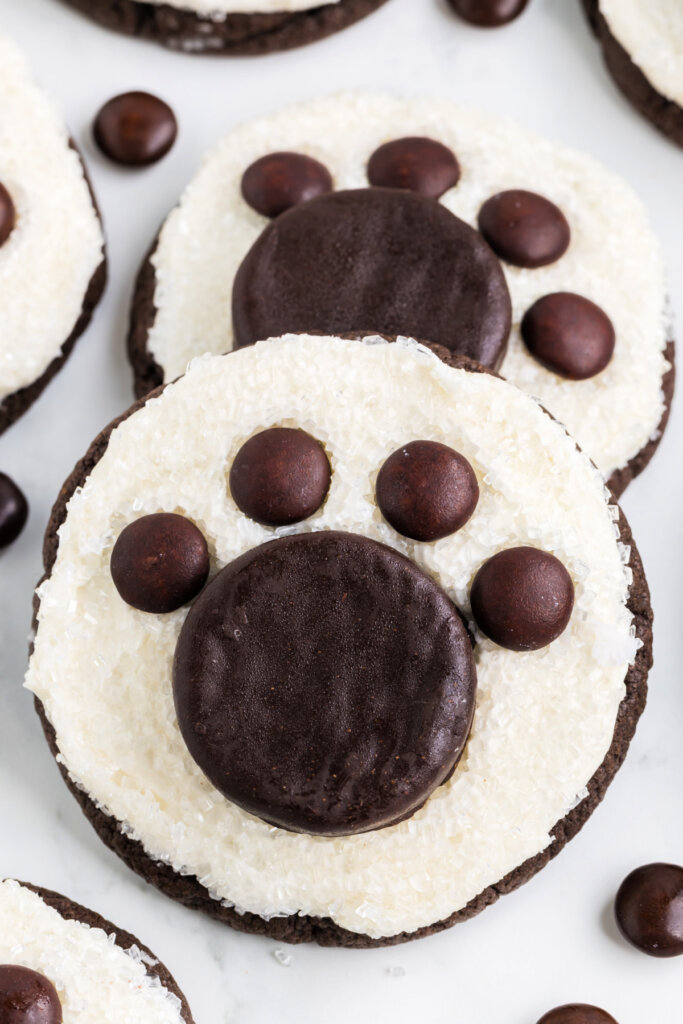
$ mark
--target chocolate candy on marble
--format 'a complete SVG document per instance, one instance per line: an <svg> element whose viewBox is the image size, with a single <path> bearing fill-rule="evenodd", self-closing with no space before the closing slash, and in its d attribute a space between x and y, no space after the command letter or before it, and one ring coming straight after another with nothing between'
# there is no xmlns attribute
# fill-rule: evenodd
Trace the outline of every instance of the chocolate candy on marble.
<svg viewBox="0 0 683 1024"><path fill-rule="evenodd" d="M616 1020L607 1012L593 1005L574 1003L561 1006L547 1012L536 1024L617 1024Z"/></svg>
<svg viewBox="0 0 683 1024"><path fill-rule="evenodd" d="M628 941L643 952L655 957L665 958L683 955L683 867L666 863L653 863L638 868L629 874L620 887L615 902L615 915L620 931Z"/></svg>
<svg viewBox="0 0 683 1024"><path fill-rule="evenodd" d="M506 25L521 15L527 6L529 0L449 0L452 7L459 16L471 24L481 27L498 27Z"/></svg>
<svg viewBox="0 0 683 1024"><path fill-rule="evenodd" d="M0 181L0 246L2 246L9 238L15 225L15 207L11 196L6 187Z"/></svg>
<svg viewBox="0 0 683 1024"><path fill-rule="evenodd" d="M132 167L147 166L160 160L170 151L177 137L178 126L174 112L168 104L154 95L140 91L132 91L112 98L99 110L94 125L94 136L99 147L113 162Z"/></svg>
<svg viewBox="0 0 683 1024"><path fill-rule="evenodd" d="M27 521L29 509L27 501L23 493L10 477L0 471L0 549L7 547L20 535Z"/></svg>

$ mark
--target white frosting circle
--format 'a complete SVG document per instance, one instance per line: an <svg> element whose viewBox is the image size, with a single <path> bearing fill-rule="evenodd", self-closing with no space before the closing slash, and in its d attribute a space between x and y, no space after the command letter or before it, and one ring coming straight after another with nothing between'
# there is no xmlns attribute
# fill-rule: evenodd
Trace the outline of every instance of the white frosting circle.
<svg viewBox="0 0 683 1024"><path fill-rule="evenodd" d="M683 4L678 0L599 0L599 9L606 21L611 33L615 37L659 94L683 107Z"/></svg>
<svg viewBox="0 0 683 1024"><path fill-rule="evenodd" d="M55 987L61 1001L64 1024L120 1024L125 1021L134 1021L138 1024L183 1024L182 1009L179 999L162 985L159 979L146 971L151 961L136 945L126 951L115 943L114 936L76 920L66 920L36 893L12 880L0 881L0 963L28 967L46 976Z"/></svg>
<svg viewBox="0 0 683 1024"><path fill-rule="evenodd" d="M331 918L345 928L377 938L417 929L445 918L549 844L551 828L574 805L610 747L628 665L638 649L626 603L631 576L599 473L560 426L523 392L493 376L453 370L417 344L291 336L224 356L198 358L185 376L115 429L102 459L69 503L54 570L40 589L39 626L26 684L43 702L69 775L153 857L197 877L215 898L265 917L300 913ZM477 711L466 752L454 775L409 821L371 833L332 839L288 833L247 814L216 791L191 759L180 736L173 704L170 667L187 608L162 617L140 613L120 600L108 571L111 549L123 526L141 515L164 510L184 513L202 529L208 541L214 572L255 546L286 532L346 529L388 544L412 559L440 583L466 615L471 578L487 557L504 548L526 543L551 551L566 564L576 586L576 605L567 631L546 650L516 654L480 638L475 654L478 677ZM442 441L465 455L478 477L481 497L475 513L459 533L432 544L414 543L396 534L382 518L374 501L374 480L385 458L399 446L419 437ZM229 496L227 481L233 456L248 437L267 426L299 425L325 444L334 471L328 499L308 521L286 530L271 530L243 517Z"/></svg>
<svg viewBox="0 0 683 1024"><path fill-rule="evenodd" d="M12 41L0 35L0 180L10 193L16 209L16 224L0 254L0 400L40 378L71 334L81 313L88 284L103 259L103 236L78 153L70 145L69 134L57 109L33 81L25 58Z"/></svg>

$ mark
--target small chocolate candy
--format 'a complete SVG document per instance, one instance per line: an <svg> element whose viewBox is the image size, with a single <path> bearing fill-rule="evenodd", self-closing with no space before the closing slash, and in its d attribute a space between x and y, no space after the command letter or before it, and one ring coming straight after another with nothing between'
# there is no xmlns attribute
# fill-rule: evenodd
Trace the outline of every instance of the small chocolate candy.
<svg viewBox="0 0 683 1024"><path fill-rule="evenodd" d="M617 1024L616 1020L604 1010L592 1005L575 1003L561 1006L549 1011L536 1024Z"/></svg>
<svg viewBox="0 0 683 1024"><path fill-rule="evenodd" d="M554 555L532 547L517 547L502 551L486 561L476 574L471 589L471 607L476 623L483 633L501 647L517 651L534 651L549 645L563 632L570 620L574 602L574 587L570 576L563 564Z"/></svg>
<svg viewBox="0 0 683 1024"><path fill-rule="evenodd" d="M243 198L257 212L272 219L292 207L333 190L333 180L327 168L312 157L294 152L275 152L262 157L250 165L243 175L241 189Z"/></svg>
<svg viewBox="0 0 683 1024"><path fill-rule="evenodd" d="M114 162L128 166L145 166L157 162L169 152L176 140L178 128L175 114L169 105L154 95L140 91L132 91L112 98L100 110L94 123L94 135L99 148Z"/></svg>
<svg viewBox="0 0 683 1024"><path fill-rule="evenodd" d="M347 835L388 826L412 814L452 772L469 734L474 708L476 676L469 634L448 595L410 559L368 538L348 533L324 531L285 536L249 551L219 572L191 609L178 639L173 672L173 689L179 727L192 757L212 783L234 804L284 829L321 835Z"/></svg>
<svg viewBox="0 0 683 1024"><path fill-rule="evenodd" d="M0 181L0 246L2 246L8 239L15 225L15 208L11 196L3 184Z"/></svg>
<svg viewBox="0 0 683 1024"><path fill-rule="evenodd" d="M666 958L683 954L683 867L666 863L653 863L634 870L623 882L617 894L615 905L615 914L618 926L626 939L640 950L654 957Z"/></svg>
<svg viewBox="0 0 683 1024"><path fill-rule="evenodd" d="M553 203L541 195L523 190L518 189L501 192L487 200L480 210L478 222L481 233L497 255L509 263L521 267L534 269L556 262L566 251L570 242L570 230L569 225L561 210Z"/></svg>
<svg viewBox="0 0 683 1024"><path fill-rule="evenodd" d="M323 504L328 491L331 478L330 464L322 444L302 430L274 427L260 432L248 440L236 454L230 473L230 488L233 499L242 512L259 523L271 526L283 526L308 518Z"/></svg>
<svg viewBox="0 0 683 1024"><path fill-rule="evenodd" d="M0 549L7 547L20 535L27 521L29 509L27 500L22 492L10 477L0 472Z"/></svg>
<svg viewBox="0 0 683 1024"><path fill-rule="evenodd" d="M615 332L612 322L601 308L591 301L577 294L561 292L547 295L537 301L524 315L521 325L522 338L533 357L549 370L563 377L573 380L583 380L593 377L605 369L612 357L615 345Z"/></svg>
<svg viewBox="0 0 683 1024"><path fill-rule="evenodd" d="M188 519L175 513L156 513L144 516L126 526L117 539L112 552L110 566L113 581L122 599L136 609L151 613L166 613L176 610L191 601L201 590L208 576L210 564L207 544L202 532Z"/></svg>
<svg viewBox="0 0 683 1024"><path fill-rule="evenodd" d="M471 24L481 27L499 27L507 24L517 18L526 8L529 0L449 0L452 7L459 16Z"/></svg>
<svg viewBox="0 0 683 1024"><path fill-rule="evenodd" d="M460 177L460 167L452 151L440 142L425 137L407 137L383 144L374 152L368 164L368 178L371 185L379 187L406 189L435 200L457 184Z"/></svg>
<svg viewBox="0 0 683 1024"><path fill-rule="evenodd" d="M55 987L46 977L32 969L17 965L0 965L0 1024L62 1024L62 1007Z"/></svg>
<svg viewBox="0 0 683 1024"><path fill-rule="evenodd" d="M397 450L384 462L377 477L376 490L377 502L383 516L398 533L415 540L428 542L438 540L459 530L470 518L478 502L479 492L477 480L470 463L460 454L444 444L426 440L416 440Z"/></svg>

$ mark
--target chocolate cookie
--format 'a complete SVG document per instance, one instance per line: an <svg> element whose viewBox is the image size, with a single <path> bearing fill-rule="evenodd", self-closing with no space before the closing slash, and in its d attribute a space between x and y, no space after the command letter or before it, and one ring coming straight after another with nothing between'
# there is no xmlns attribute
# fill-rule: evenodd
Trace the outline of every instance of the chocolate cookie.
<svg viewBox="0 0 683 1024"><path fill-rule="evenodd" d="M335 0L321 4L314 0L283 0L275 4L266 0L147 0L63 0L68 4L91 17L105 27L160 43L174 50L194 54L223 55L261 55L309 44L350 26L382 6L387 0Z"/></svg>
<svg viewBox="0 0 683 1024"><path fill-rule="evenodd" d="M680 50L683 39L683 10L676 0L581 0L592 27L601 44L606 65L614 81L632 105L660 131L679 146L683 146L683 73L681 69Z"/></svg>
<svg viewBox="0 0 683 1024"><path fill-rule="evenodd" d="M584 156L545 143L502 121L464 110L448 102L412 101L348 94L296 107L233 131L206 162L165 223L141 269L133 302L128 346L138 396L181 373L189 361L204 350L216 353L290 330L333 334L368 330L419 337L478 359L538 398L570 430L618 494L645 467L662 437L674 388L673 353L662 258L644 209L626 185ZM604 242L608 237L624 256L616 265ZM231 230L215 231L215 222L225 219Z"/></svg>
<svg viewBox="0 0 683 1024"><path fill-rule="evenodd" d="M138 1021L142 1024L194 1024L187 1001L169 972L139 940L94 912L54 892L21 882L6 880L0 882L0 1015L4 1024L68 1024L75 1012L84 1024L116 1024L123 1019Z"/></svg>
<svg viewBox="0 0 683 1024"><path fill-rule="evenodd" d="M4 116L0 144L0 334L4 351L0 378L0 433L7 429L35 401L66 360L80 334L85 330L103 291L106 278L103 234L96 203L82 162L57 111L33 81L24 58L12 41L0 36L0 104Z"/></svg>
<svg viewBox="0 0 683 1024"><path fill-rule="evenodd" d="M402 942L465 920L539 871L580 828L602 797L625 754L645 699L651 652L651 609L642 567L624 518L605 504L603 479L560 426L527 396L477 365L439 349L441 359L413 342L293 336L196 362L188 374L133 409L99 437L65 484L45 538L45 577L36 606L37 636L27 679L62 775L100 836L127 864L170 896L244 930L286 940L361 947ZM392 628L380 592L391 593L393 579L414 590L417 613L435 595L462 653L462 638L449 604L467 623L473 638L478 690L473 729L453 773L453 738L438 748L425 731L421 735L437 768L423 806L399 823L355 818L345 834L324 835L337 810L329 794L352 800L356 791L374 813L383 777L422 788L419 745L408 737L400 706L383 701L359 715L358 692L373 640ZM203 532L211 555L211 580L194 604L162 615L137 611L121 598L110 575L110 549L128 525L171 507ZM552 556L569 576L575 610L543 634L543 650L514 651L479 632L469 595L476 573L495 555L525 545ZM299 523L284 527L263 525L243 512L230 490L231 467L249 439L278 426L303 430L325 448L331 476L322 503ZM436 439L468 462L477 482L478 500L464 474L471 514L438 540L410 540L384 516L378 483L383 468L405 445ZM440 694L454 662L448 633L425 627L423 640L401 656L405 664L431 650L425 693ZM507 598L538 647L543 610L554 598L544 573ZM347 589L334 549L336 530L353 535L351 547L391 548L389 576L381 559L357 572ZM308 571L286 572L280 557L261 557L290 544L314 545L329 560L328 584L317 554ZM249 782L222 755L229 735L258 744L258 769ZM345 710L347 732L328 739L328 761L315 737L335 703ZM281 752L291 755L302 789L296 820L281 820L293 775ZM433 516L435 494L419 495L420 474L406 475L415 484L410 519ZM311 633L302 634L297 605L317 567L315 611L304 615ZM452 690L453 706L467 738L470 683ZM239 674L238 691L228 701L224 673L212 673L222 658ZM59 620L73 597L80 607L78 637ZM391 770L382 741L390 728L397 738L399 765ZM247 656L259 630L271 632L263 658ZM141 788L164 795L153 809L133 795ZM280 746L306 723L312 742ZM310 706L300 682L308 675L318 688ZM592 695L597 676L606 699L597 710ZM188 426L182 436L163 427L179 418ZM286 768L290 780L278 796L275 783ZM71 594L74 564L79 564L79 594ZM88 714L87 744L77 720ZM326 824L311 829L311 808ZM102 549L94 560L89 552L99 536ZM273 801L283 828L271 825ZM105 798L94 775L108 780ZM614 535L614 517L619 516L620 545ZM78 489L88 480L87 503Z"/></svg>

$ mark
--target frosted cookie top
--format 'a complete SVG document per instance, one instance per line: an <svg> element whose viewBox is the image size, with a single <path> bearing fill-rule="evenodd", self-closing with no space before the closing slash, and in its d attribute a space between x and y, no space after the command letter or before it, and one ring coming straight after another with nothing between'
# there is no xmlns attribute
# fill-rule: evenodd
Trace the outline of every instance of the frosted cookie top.
<svg viewBox="0 0 683 1024"><path fill-rule="evenodd" d="M678 105L683 107L683 8L678 0L599 0L599 9L606 21L610 31L658 92Z"/></svg>

